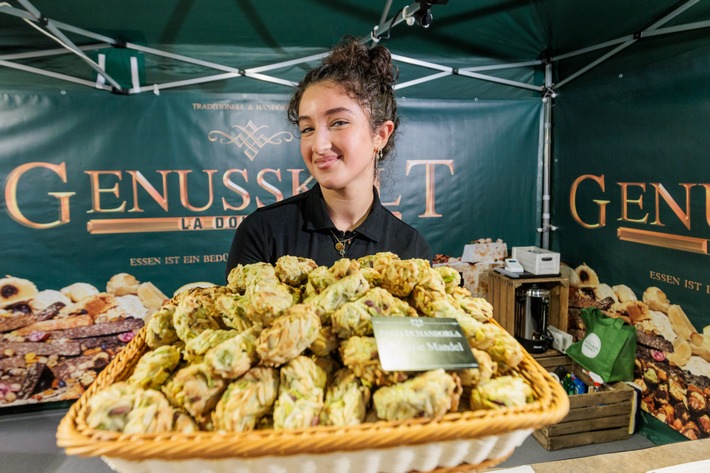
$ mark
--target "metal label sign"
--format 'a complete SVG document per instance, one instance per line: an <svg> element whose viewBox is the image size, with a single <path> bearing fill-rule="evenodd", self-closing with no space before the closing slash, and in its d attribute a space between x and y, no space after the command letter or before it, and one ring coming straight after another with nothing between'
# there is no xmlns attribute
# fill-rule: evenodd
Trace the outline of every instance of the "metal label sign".
<svg viewBox="0 0 710 473"><path fill-rule="evenodd" d="M382 368L386 371L426 371L439 368L454 370L478 367L478 364L468 344L464 333L458 322L452 318L381 317L372 317L372 322Z"/></svg>

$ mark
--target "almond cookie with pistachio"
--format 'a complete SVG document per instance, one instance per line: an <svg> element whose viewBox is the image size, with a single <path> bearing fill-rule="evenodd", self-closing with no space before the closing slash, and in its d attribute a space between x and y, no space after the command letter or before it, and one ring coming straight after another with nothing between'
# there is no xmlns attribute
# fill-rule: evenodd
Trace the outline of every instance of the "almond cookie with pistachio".
<svg viewBox="0 0 710 473"><path fill-rule="evenodd" d="M340 426L357 425L363 422L366 416L371 394L369 390L349 368L342 368L334 374L327 387L323 409L320 414L320 424Z"/></svg>
<svg viewBox="0 0 710 473"><path fill-rule="evenodd" d="M274 406L273 419L275 430L288 429L297 429L309 427L316 423L324 401L324 391L326 383L326 374L314 361L305 356L299 356L281 367L280 374L279 394Z"/></svg>
<svg viewBox="0 0 710 473"><path fill-rule="evenodd" d="M261 418L271 412L278 394L279 380L279 374L276 369L267 367L254 367L229 385L217 404L212 414L213 426L214 430L220 432L241 432L254 430Z"/></svg>
<svg viewBox="0 0 710 473"><path fill-rule="evenodd" d="M397 421L424 417L434 419L442 418L447 412L457 411L462 390L457 375L445 372L442 368L422 373L415 377L389 387L382 387L373 394L373 402L378 418L390 421Z"/></svg>
<svg viewBox="0 0 710 473"><path fill-rule="evenodd" d="M321 327L321 321L314 306L307 304L296 304L289 309L269 327L262 331L256 342L256 352L264 365L275 367L282 365L302 354L317 338Z"/></svg>

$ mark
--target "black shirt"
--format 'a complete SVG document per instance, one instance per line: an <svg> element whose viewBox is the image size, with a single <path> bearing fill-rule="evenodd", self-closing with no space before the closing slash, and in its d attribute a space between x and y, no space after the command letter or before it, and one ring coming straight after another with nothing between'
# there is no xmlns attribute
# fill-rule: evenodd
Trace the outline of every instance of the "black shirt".
<svg viewBox="0 0 710 473"><path fill-rule="evenodd" d="M383 251L395 253L402 259L417 258L432 260L433 254L427 242L418 231L395 216L381 204L377 191L373 187L374 199L372 209L364 222L353 232L344 233L337 230L326 211L325 202L318 184L308 191L256 210L242 221L235 233L227 263L226 275L238 264L249 264L257 262L267 262L273 264L282 256L287 255L311 258L319 265L331 266L334 262L343 257L335 247L336 241L334 234L342 241L353 236L344 256L353 259Z"/></svg>

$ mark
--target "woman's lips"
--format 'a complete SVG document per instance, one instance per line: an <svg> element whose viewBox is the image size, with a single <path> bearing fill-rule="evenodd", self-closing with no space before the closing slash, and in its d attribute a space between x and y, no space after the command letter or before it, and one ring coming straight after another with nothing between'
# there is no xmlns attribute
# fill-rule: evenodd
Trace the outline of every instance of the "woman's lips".
<svg viewBox="0 0 710 473"><path fill-rule="evenodd" d="M315 160L314 163L319 169L326 169L330 167L337 162L340 158L336 155L330 156L320 157Z"/></svg>

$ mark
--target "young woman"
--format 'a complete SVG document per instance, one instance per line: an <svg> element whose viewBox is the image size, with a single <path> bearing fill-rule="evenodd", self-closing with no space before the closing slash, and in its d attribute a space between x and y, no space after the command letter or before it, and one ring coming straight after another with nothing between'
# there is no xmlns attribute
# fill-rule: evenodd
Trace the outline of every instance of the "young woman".
<svg viewBox="0 0 710 473"><path fill-rule="evenodd" d="M396 74L389 51L381 45L370 49L349 36L335 47L320 66L310 71L298 85L288 107L288 118L300 131L300 151L305 164L317 183L308 191L257 210L244 219L236 231L228 259L227 274L235 265L262 262L274 263L283 255L309 257L321 265L329 266L342 257L353 259L383 251L395 253L402 259L415 258L432 259L433 254L426 240L412 227L403 222L382 206L375 185L378 175L378 164L391 154L398 123L396 104L393 90Z"/></svg>

